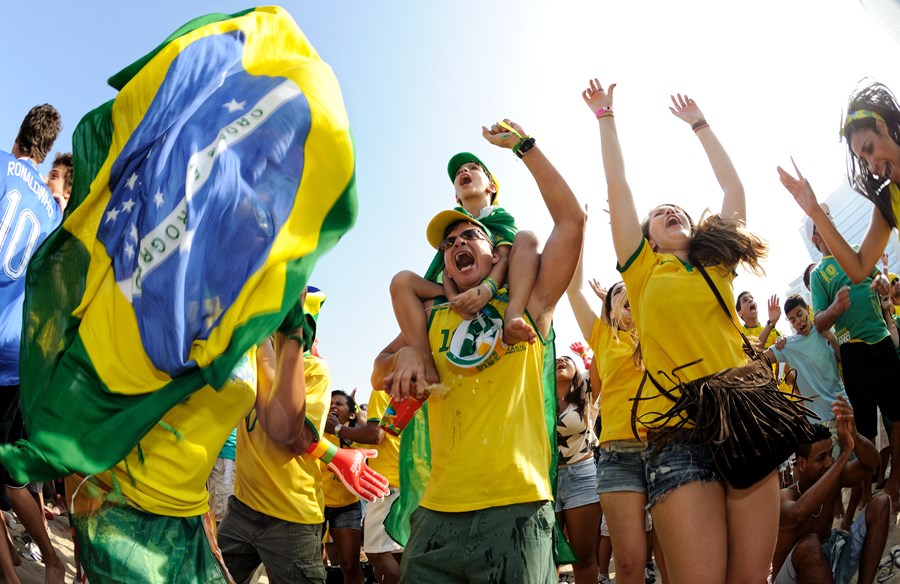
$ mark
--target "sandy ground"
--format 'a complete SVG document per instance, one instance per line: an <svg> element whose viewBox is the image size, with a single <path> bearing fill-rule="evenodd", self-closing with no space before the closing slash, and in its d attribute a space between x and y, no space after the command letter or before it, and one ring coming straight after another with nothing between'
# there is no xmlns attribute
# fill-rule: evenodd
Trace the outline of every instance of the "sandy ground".
<svg viewBox="0 0 900 584"><path fill-rule="evenodd" d="M53 544L65 564L67 576L66 582L73 583L75 576L74 551L67 518L65 516L56 518L48 523ZM23 557L21 565L17 567L18 576L23 584L38 584L44 582L44 567L42 563L32 561ZM896 545L900 545L900 527L894 525L890 531L884 554L889 554L891 548ZM893 577L885 582L900 584L900 568L895 568ZM23 534L24 530L20 524L16 524L11 530L14 536ZM24 545L19 541L15 541L20 553L25 551ZM562 570L563 575L571 572L570 566L564 566ZM258 580L262 584L268 582L264 575ZM613 577L615 558L614 557L611 567ZM848 488L844 493L846 498L850 492ZM657 584L661 584L661 580L657 579Z"/></svg>

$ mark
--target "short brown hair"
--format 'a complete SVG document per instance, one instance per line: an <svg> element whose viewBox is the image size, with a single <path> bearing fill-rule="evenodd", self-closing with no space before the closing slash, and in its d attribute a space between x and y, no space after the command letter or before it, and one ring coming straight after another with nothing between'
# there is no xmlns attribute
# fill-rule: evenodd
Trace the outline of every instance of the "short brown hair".
<svg viewBox="0 0 900 584"><path fill-rule="evenodd" d="M52 147L62 128L61 116L54 106L46 104L33 107L24 118L17 136L16 141L21 152L33 159L38 164L42 163Z"/></svg>
<svg viewBox="0 0 900 584"><path fill-rule="evenodd" d="M71 191L72 187L73 171L73 156L71 152L62 153L58 152L55 157L53 162L52 167L62 167L64 170L63 177L64 183L64 187L67 191Z"/></svg>

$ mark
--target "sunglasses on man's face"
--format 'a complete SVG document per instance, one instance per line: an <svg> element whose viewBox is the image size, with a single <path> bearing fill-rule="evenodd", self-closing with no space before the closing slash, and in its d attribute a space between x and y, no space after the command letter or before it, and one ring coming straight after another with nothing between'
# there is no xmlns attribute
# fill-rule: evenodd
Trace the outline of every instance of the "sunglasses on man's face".
<svg viewBox="0 0 900 584"><path fill-rule="evenodd" d="M439 251L443 253L454 245L457 239L460 238L466 241L472 241L478 239L486 239L486 237L482 232L482 231L476 228L468 229L455 236L449 236L439 245Z"/></svg>

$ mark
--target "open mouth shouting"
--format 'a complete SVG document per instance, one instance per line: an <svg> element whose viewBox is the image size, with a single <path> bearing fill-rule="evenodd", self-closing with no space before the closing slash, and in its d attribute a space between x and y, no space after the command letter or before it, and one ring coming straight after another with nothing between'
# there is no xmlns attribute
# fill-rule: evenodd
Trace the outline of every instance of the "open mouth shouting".
<svg viewBox="0 0 900 584"><path fill-rule="evenodd" d="M461 249L455 253L453 258L455 266L461 274L467 273L466 272L475 268L475 258L469 250Z"/></svg>

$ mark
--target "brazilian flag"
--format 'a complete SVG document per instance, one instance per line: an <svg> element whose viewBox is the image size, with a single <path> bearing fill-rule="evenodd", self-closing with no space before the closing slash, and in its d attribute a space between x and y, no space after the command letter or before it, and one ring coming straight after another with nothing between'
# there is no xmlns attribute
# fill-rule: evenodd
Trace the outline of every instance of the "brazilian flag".
<svg viewBox="0 0 900 584"><path fill-rule="evenodd" d="M120 461L171 407L206 385L219 388L245 352L278 328L301 294L320 255L332 247L353 224L357 213L354 146L337 79L285 10L267 6L230 15L212 14L186 23L152 51L108 80L119 95L83 117L74 134L75 177L73 197L63 223L41 246L28 268L21 359L22 407L29 439L0 449L0 461L19 481L48 479L76 471L93 475Z"/></svg>

